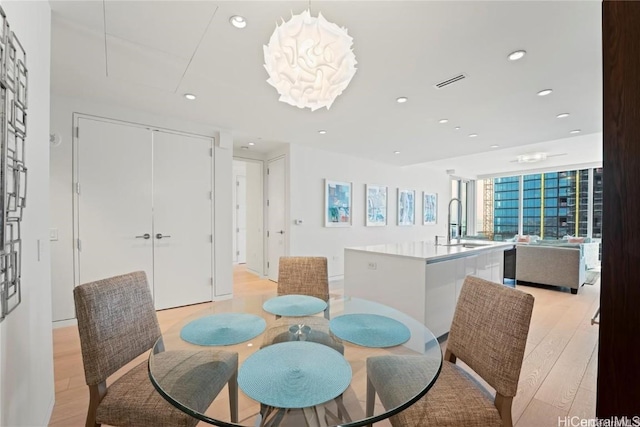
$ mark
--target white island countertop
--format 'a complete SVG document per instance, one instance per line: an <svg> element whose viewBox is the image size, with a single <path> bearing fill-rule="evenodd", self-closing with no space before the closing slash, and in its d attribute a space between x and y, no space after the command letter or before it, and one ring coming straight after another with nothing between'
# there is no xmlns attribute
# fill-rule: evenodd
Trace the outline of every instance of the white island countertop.
<svg viewBox="0 0 640 427"><path fill-rule="evenodd" d="M506 250L516 245L514 242L500 242L480 240L461 240L453 239L450 244L439 244L437 247L433 241L424 241L410 242L352 247L345 248L345 250L358 251L393 256L408 258L420 259L424 260L428 263L469 256L485 251L499 249Z"/></svg>

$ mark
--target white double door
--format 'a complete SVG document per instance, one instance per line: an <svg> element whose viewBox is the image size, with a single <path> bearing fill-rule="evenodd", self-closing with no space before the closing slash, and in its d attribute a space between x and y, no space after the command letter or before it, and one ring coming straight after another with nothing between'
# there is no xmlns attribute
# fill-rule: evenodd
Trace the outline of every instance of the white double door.
<svg viewBox="0 0 640 427"><path fill-rule="evenodd" d="M212 139L165 132L127 124L80 118L78 122L79 131L76 144L77 224L78 245L77 252L79 284L138 270L145 270L153 294L156 310L213 300L212 220Z"/></svg>

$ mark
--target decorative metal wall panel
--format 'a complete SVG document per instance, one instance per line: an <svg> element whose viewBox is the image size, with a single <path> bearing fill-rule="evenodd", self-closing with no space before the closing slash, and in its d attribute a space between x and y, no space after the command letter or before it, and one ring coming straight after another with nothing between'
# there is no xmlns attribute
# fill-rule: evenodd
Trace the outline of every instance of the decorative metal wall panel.
<svg viewBox="0 0 640 427"><path fill-rule="evenodd" d="M0 6L0 158L0 284L0 321L16 308L21 301L21 255L22 251L21 228L23 210L26 206L27 186L27 169L25 165L25 144L27 133L28 76L26 52L15 33L11 31L9 23L4 12Z"/></svg>

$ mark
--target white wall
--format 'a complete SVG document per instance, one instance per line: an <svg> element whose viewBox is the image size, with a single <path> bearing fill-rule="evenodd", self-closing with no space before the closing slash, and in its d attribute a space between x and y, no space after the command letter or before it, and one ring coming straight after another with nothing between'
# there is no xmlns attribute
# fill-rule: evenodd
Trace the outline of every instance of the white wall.
<svg viewBox="0 0 640 427"><path fill-rule="evenodd" d="M29 74L28 125L26 144L26 165L28 169L28 183L27 204L21 229L23 241L22 252L22 302L0 325L0 426L40 426L48 424L54 401L53 354L52 349L50 260L48 236L49 220L49 141L50 53L50 30L51 14L48 2L1 2L9 22L27 52L27 66Z"/></svg>
<svg viewBox="0 0 640 427"><path fill-rule="evenodd" d="M430 169L424 166L399 167L378 163L368 160L291 144L289 158L289 194L290 218L288 222L289 245L289 255L313 255L328 257L329 276L334 278L344 275L344 247L422 240L434 240L434 235L446 235L447 206L450 196L450 179L444 170ZM324 228L324 179L352 182L352 227ZM388 225L384 227L365 227L365 184L387 185L388 189ZM397 226L397 191L399 187L416 190L416 226ZM436 225L422 225L422 191L438 193L438 216ZM301 226L293 224L296 219L304 220Z"/></svg>
<svg viewBox="0 0 640 427"><path fill-rule="evenodd" d="M118 106L96 103L85 99L73 98L53 94L51 98L51 131L59 134L63 140L59 146L51 148L50 196L51 210L51 228L58 229L58 240L51 242L51 276L53 295L53 320L75 319L75 312L72 293L74 285L73 246L73 195L72 168L73 164L72 139L73 113L80 113L127 121L214 137L216 141L214 156L214 194L215 198L214 217L214 295L219 296L230 294L232 287L231 244L231 214L228 208L231 203L231 177L232 149L225 134L210 126L151 114Z"/></svg>

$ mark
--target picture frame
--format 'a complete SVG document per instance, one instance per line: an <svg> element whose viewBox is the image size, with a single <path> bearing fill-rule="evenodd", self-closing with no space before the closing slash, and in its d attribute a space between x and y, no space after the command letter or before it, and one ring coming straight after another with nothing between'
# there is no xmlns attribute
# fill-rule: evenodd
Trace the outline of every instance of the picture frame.
<svg viewBox="0 0 640 427"><path fill-rule="evenodd" d="M387 226L388 207L388 190L387 186L365 184L366 205L365 226Z"/></svg>
<svg viewBox="0 0 640 427"><path fill-rule="evenodd" d="M423 194L423 225L435 225L437 222L437 194L424 191Z"/></svg>
<svg viewBox="0 0 640 427"><path fill-rule="evenodd" d="M397 209L397 222L399 226L410 226L415 225L415 190L406 189L402 189L398 188Z"/></svg>
<svg viewBox="0 0 640 427"><path fill-rule="evenodd" d="M352 224L352 183L348 182L334 181L325 179L325 200L324 209L325 227L350 227Z"/></svg>

